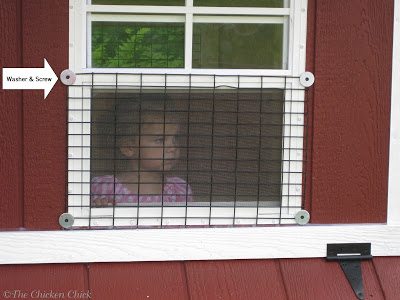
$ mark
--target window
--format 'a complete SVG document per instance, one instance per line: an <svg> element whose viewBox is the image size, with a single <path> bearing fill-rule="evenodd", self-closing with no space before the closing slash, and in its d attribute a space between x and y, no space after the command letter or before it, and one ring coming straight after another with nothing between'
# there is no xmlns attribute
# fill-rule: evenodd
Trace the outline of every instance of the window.
<svg viewBox="0 0 400 300"><path fill-rule="evenodd" d="M88 1L71 1L70 12L70 66L74 72L117 73L132 72L133 67L139 73L200 74L239 74L299 76L305 69L306 1L272 0L246 1L145 1L114 0Z"/></svg>
<svg viewBox="0 0 400 300"><path fill-rule="evenodd" d="M302 208L304 176L303 172L306 118L304 86L300 83L300 75L304 72L306 7L304 1L164 1L160 7L160 1L109 1L101 0L86 4L76 1L71 10L71 30L73 41L70 53L70 67L77 75L75 83L69 87L68 210L75 218L74 227L137 227L262 225L295 223L294 215ZM158 159L161 167L159 179L144 172L146 148L161 149ZM167 154L169 136L178 154L172 158ZM146 175L154 181L143 182ZM151 126L159 131L146 132ZM166 186L173 190L166 195ZM150 197L160 193L159 199ZM155 157L146 159L155 162ZM153 146L143 147L149 142Z"/></svg>

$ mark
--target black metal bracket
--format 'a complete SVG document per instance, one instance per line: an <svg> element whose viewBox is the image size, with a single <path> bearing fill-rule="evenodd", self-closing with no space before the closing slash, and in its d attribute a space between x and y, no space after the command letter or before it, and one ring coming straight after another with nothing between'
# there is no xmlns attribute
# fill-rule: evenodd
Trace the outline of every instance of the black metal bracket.
<svg viewBox="0 0 400 300"><path fill-rule="evenodd" d="M340 264L343 271L358 299L364 299L364 291L362 275L361 268L361 260L372 259L371 250L371 243L351 243L349 244L327 244L327 255L326 259L330 261L338 261Z"/></svg>

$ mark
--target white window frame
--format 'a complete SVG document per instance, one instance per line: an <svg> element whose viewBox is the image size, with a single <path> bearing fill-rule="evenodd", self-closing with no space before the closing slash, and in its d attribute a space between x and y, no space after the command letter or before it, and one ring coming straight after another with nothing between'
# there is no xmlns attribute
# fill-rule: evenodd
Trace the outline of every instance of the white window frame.
<svg viewBox="0 0 400 300"><path fill-rule="evenodd" d="M298 76L305 70L305 59L307 0L284 0L285 6L291 8L259 8L247 7L243 8L233 7L226 8L218 7L193 7L193 0L186 0L186 6L151 6L97 5L85 4L91 0L70 0L70 14L69 21L70 25L69 36L70 43L69 68L76 73L132 73L132 69L126 68L90 68L91 47L90 43L91 35L91 21L140 21L155 22L159 21L166 22L181 22L186 24L185 33L185 68L135 68L137 73L150 74L196 74L277 76ZM284 24L284 43L289 40L293 42L284 48L283 58L288 68L280 70L270 69L266 70L260 69L200 69L192 68L192 39L193 29L192 24L197 22L202 23L275 23ZM121 12L128 15L119 15ZM290 30L285 30L288 26Z"/></svg>
<svg viewBox="0 0 400 300"><path fill-rule="evenodd" d="M36 231L0 232L0 264L65 263L94 262L104 262L186 260L195 260L289 258L326 257L326 243L372 243L372 256L400 256L400 200L400 186L397 181L400 176L400 122L400 88L397 83L400 82L400 0L395 0L394 19L392 77L389 171L388 192L388 211L386 224L377 224L319 225L243 228L212 228L125 230L63 231Z"/></svg>

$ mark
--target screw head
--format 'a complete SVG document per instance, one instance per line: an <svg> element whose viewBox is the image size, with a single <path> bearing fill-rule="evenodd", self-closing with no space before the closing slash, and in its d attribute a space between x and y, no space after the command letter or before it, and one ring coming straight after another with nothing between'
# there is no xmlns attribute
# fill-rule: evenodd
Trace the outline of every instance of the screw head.
<svg viewBox="0 0 400 300"><path fill-rule="evenodd" d="M60 77L61 82L65 85L71 85L75 83L76 77L75 73L72 71L68 69L65 70L61 72Z"/></svg>
<svg viewBox="0 0 400 300"><path fill-rule="evenodd" d="M313 85L315 80L313 73L309 72L305 72L300 75L300 83L305 87L309 87Z"/></svg>
<svg viewBox="0 0 400 300"><path fill-rule="evenodd" d="M304 225L308 223L310 219L310 215L308 211L304 210L299 210L295 215L295 219L296 223L300 225Z"/></svg>
<svg viewBox="0 0 400 300"><path fill-rule="evenodd" d="M70 214L68 213L64 213L60 215L59 219L59 223L61 227L65 228L69 228L73 225L74 221L74 217Z"/></svg>

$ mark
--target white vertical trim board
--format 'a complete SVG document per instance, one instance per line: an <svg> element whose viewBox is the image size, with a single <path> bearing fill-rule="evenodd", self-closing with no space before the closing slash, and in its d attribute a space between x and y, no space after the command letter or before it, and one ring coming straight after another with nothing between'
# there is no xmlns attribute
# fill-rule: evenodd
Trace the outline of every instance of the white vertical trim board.
<svg viewBox="0 0 400 300"><path fill-rule="evenodd" d="M400 147L400 68L400 0L394 0L394 15L393 38L393 48L392 71L392 82L391 105L390 140L389 167L388 198L388 202L387 223L400 225Z"/></svg>

